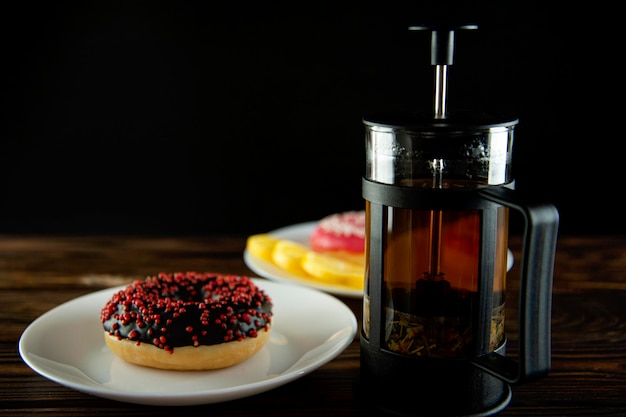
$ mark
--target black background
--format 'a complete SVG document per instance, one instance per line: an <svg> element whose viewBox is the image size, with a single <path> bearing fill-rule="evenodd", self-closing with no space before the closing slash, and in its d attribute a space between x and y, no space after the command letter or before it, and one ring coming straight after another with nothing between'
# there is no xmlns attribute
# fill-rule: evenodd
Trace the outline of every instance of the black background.
<svg viewBox="0 0 626 417"><path fill-rule="evenodd" d="M491 112L513 112L518 116L513 167L519 193L526 198L554 203L561 213L561 233L623 233L622 176L624 133L621 119L623 34L610 20L619 10L597 4L580 9L527 1L387 4L341 12L335 7L324 8L300 3L293 11L252 8L240 2L219 11L213 2L83 2L3 2L2 11L3 95L0 134L0 233L132 233L165 234L255 233L321 217L334 212L362 208L361 179L364 172L364 132L361 117L373 111L431 106L433 72L429 60L429 35L407 31L409 25L441 21L479 24L479 31L457 33L455 63L450 69L450 107L478 108Z"/></svg>

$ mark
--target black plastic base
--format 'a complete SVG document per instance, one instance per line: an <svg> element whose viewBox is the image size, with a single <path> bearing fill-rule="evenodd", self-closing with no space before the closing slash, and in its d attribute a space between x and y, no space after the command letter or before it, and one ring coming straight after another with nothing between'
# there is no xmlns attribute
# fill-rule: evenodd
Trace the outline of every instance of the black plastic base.
<svg viewBox="0 0 626 417"><path fill-rule="evenodd" d="M481 370L465 359L432 359L416 357L409 357L382 350L372 348L365 337L361 337L361 379L355 388L357 396L366 408L374 408L388 415L409 417L432 415L435 410L437 416L491 416L503 410L510 402L512 395L510 386L503 381Z"/></svg>
<svg viewBox="0 0 626 417"><path fill-rule="evenodd" d="M371 415L375 415L381 417L408 417L431 416L435 415L443 417L487 417L496 415L505 409L509 404L512 398L512 393L511 389L507 384L505 392L501 399L498 403L493 404L491 408L480 411L462 414L455 413L451 411L447 413L441 411L435 408L428 409L429 404L425 404L412 399L410 403L401 407L397 401L378 401L379 393L373 392L367 387L363 387L364 383L362 379L354 382L354 390L355 396L361 404L363 410L367 410ZM448 402L455 402L455 398L449 398ZM375 413L371 413L375 410Z"/></svg>

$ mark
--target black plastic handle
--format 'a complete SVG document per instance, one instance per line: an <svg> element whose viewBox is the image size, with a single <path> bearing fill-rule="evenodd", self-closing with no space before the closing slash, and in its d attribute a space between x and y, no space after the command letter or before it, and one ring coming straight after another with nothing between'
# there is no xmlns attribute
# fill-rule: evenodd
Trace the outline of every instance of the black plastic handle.
<svg viewBox="0 0 626 417"><path fill-rule="evenodd" d="M521 213L524 219L523 250L521 262L519 313L519 356L517 361L496 353L492 353L478 357L472 361L478 367L510 383L520 383L543 376L548 373L551 365L551 322L553 274L559 221L558 211L553 205L545 204L528 206L519 200L515 191L502 187L484 189L478 192L484 198L511 208Z"/></svg>

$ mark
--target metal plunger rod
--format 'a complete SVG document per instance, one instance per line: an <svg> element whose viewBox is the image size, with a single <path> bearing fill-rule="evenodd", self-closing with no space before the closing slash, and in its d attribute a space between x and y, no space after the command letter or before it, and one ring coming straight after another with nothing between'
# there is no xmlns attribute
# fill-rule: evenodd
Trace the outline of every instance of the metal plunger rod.
<svg viewBox="0 0 626 417"><path fill-rule="evenodd" d="M424 26L411 26L408 30L431 30L431 64L435 69L434 108L434 119L446 119L447 111L447 72L448 66L453 64L454 59L454 31L451 27L447 29ZM443 212L439 210L430 210L430 230L429 241L430 247L428 272L426 274L429 279L435 279L443 277L441 270L441 258L442 224ZM433 188L443 188L443 180L444 160L436 158L432 160L433 178ZM462 25L454 29L477 29L477 25Z"/></svg>
<svg viewBox="0 0 626 417"><path fill-rule="evenodd" d="M446 118L447 94L447 65L435 65L435 85L434 108L434 117L438 119Z"/></svg>
<svg viewBox="0 0 626 417"><path fill-rule="evenodd" d="M454 31L450 30L444 31L433 30L431 36L431 64L435 69L434 108L434 119L445 119L447 112L447 71L448 65L453 65L454 41ZM429 279L435 279L441 276L441 245L442 241L441 230L443 214L442 210L432 210L430 213L430 234L429 238L430 242L429 267ZM436 158L433 162L433 188L442 188L444 161Z"/></svg>
<svg viewBox="0 0 626 417"><path fill-rule="evenodd" d="M433 279L441 276L441 254L442 228L443 212L440 210L430 210L430 221L429 228L430 232L429 239L429 245L430 249L429 258L428 278ZM433 179L433 188L443 189L443 181L444 159L432 159Z"/></svg>
<svg viewBox="0 0 626 417"><path fill-rule="evenodd" d="M454 36L455 30L470 30L477 29L477 25L469 24L460 26L444 27L426 26L418 25L409 27L409 30L419 31L426 30L431 30L431 63L435 68L435 86L434 109L434 117L437 119L445 118L447 113L447 67L453 64L454 59Z"/></svg>
<svg viewBox="0 0 626 417"><path fill-rule="evenodd" d="M430 210L430 229L429 243L430 247L428 272L427 277L434 280L437 277L442 275L441 270L441 242L442 222L443 212L440 210Z"/></svg>
<svg viewBox="0 0 626 417"><path fill-rule="evenodd" d="M434 119L442 119L446 118L447 110L447 71L448 65L453 65L454 41L454 31L450 30L443 31L433 30L431 36L431 64L435 69L434 110ZM441 210L432 210L430 213L430 237L429 271L428 278L435 279L442 277L441 264L442 225L443 213ZM435 159L433 162L433 188L443 188L443 179L444 159Z"/></svg>
<svg viewBox="0 0 626 417"><path fill-rule="evenodd" d="M434 117L438 119L445 118L447 113L446 109L447 105L447 66L453 64L454 46L454 31L450 30L442 31L433 30L431 36L431 63L435 68L434 111Z"/></svg>

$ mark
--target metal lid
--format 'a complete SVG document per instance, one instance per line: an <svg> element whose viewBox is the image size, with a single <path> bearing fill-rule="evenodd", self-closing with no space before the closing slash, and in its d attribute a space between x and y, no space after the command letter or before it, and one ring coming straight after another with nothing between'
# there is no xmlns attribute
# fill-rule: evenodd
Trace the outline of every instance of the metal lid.
<svg viewBox="0 0 626 417"><path fill-rule="evenodd" d="M388 128L422 132L429 131L440 132L465 131L463 132L484 130L499 127L509 128L516 125L519 121L518 118L508 115L492 115L481 112L461 111L457 111L448 113L445 118L435 118L432 114L412 112L376 113L367 116L363 118L363 123L371 128L376 126Z"/></svg>

